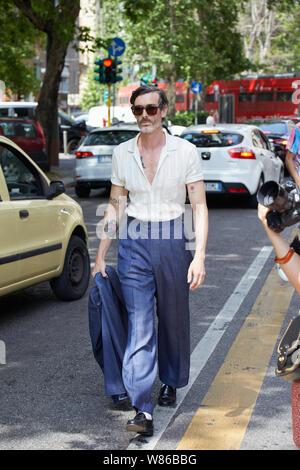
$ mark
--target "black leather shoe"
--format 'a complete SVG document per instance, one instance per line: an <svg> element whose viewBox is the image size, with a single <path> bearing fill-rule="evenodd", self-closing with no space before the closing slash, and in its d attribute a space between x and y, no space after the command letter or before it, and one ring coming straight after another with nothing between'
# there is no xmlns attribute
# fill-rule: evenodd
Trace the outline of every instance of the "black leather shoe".
<svg viewBox="0 0 300 470"><path fill-rule="evenodd" d="M173 406L176 402L176 388L166 385L162 385L159 395L158 400L158 404L161 406Z"/></svg>
<svg viewBox="0 0 300 470"><path fill-rule="evenodd" d="M153 434L153 420L148 420L142 412L138 412L134 418L134 419L128 421L126 426L126 430L128 431L132 431L138 433L148 436L152 436Z"/></svg>

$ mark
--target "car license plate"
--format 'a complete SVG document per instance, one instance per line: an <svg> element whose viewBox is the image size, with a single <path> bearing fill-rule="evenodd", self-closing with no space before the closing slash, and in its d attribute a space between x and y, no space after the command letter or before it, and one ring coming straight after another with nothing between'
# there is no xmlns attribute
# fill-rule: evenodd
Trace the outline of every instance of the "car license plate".
<svg viewBox="0 0 300 470"><path fill-rule="evenodd" d="M102 163L111 162L112 159L111 156L104 156L98 155L97 157L97 161L98 163Z"/></svg>
<svg viewBox="0 0 300 470"><path fill-rule="evenodd" d="M217 182L205 182L205 190L209 192L210 191L222 191L222 184Z"/></svg>

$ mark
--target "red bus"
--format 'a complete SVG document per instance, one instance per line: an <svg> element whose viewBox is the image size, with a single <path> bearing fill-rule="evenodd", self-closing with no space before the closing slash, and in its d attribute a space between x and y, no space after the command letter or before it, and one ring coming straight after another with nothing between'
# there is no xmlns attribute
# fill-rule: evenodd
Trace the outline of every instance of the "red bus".
<svg viewBox="0 0 300 470"><path fill-rule="evenodd" d="M194 94L190 91L188 82L176 82L175 87L175 92L176 98L175 107L176 111L184 111L192 109L193 97ZM139 83L135 83L126 86L120 87L118 91L118 95L117 102L118 106L130 106L130 99L132 92L141 85ZM167 93L167 82L158 83L158 88L163 88Z"/></svg>
<svg viewBox="0 0 300 470"><path fill-rule="evenodd" d="M246 78L242 80L224 81L215 81L210 85L206 87L205 104L205 110L218 112L218 122L237 123L242 123L250 119L275 119L290 118L299 116L300 80L300 75L292 74L286 74L288 75L260 76L256 78Z"/></svg>

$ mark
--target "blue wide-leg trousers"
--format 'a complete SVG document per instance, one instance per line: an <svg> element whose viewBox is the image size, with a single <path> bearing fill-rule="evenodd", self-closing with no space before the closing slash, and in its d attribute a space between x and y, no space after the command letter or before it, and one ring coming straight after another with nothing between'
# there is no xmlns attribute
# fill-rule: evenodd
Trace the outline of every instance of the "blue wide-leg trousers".
<svg viewBox="0 0 300 470"><path fill-rule="evenodd" d="M160 380L164 383L176 388L183 387L188 383L190 362L189 294L189 286L187 282L187 273L192 257L190 251L186 249L186 240L184 236L184 230L181 218L166 222L142 222L129 217L126 228L119 242L118 269L124 300L128 313L128 339L124 357L122 375L124 384L132 404L135 408L152 414L151 390L156 378L158 367ZM155 300L157 309L158 321L158 347L156 347L155 314Z"/></svg>

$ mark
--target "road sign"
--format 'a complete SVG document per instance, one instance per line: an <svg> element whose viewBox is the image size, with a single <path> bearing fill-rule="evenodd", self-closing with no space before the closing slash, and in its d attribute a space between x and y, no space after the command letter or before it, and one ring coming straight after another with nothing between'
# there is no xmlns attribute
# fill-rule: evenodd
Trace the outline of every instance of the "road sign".
<svg viewBox="0 0 300 470"><path fill-rule="evenodd" d="M110 46L108 50L109 54L112 56L116 57L121 56L124 52L126 47L124 41L120 38L114 38L111 42Z"/></svg>
<svg viewBox="0 0 300 470"><path fill-rule="evenodd" d="M197 94L201 92L202 90L202 84L199 82L194 81L191 85L190 88L193 93Z"/></svg>

